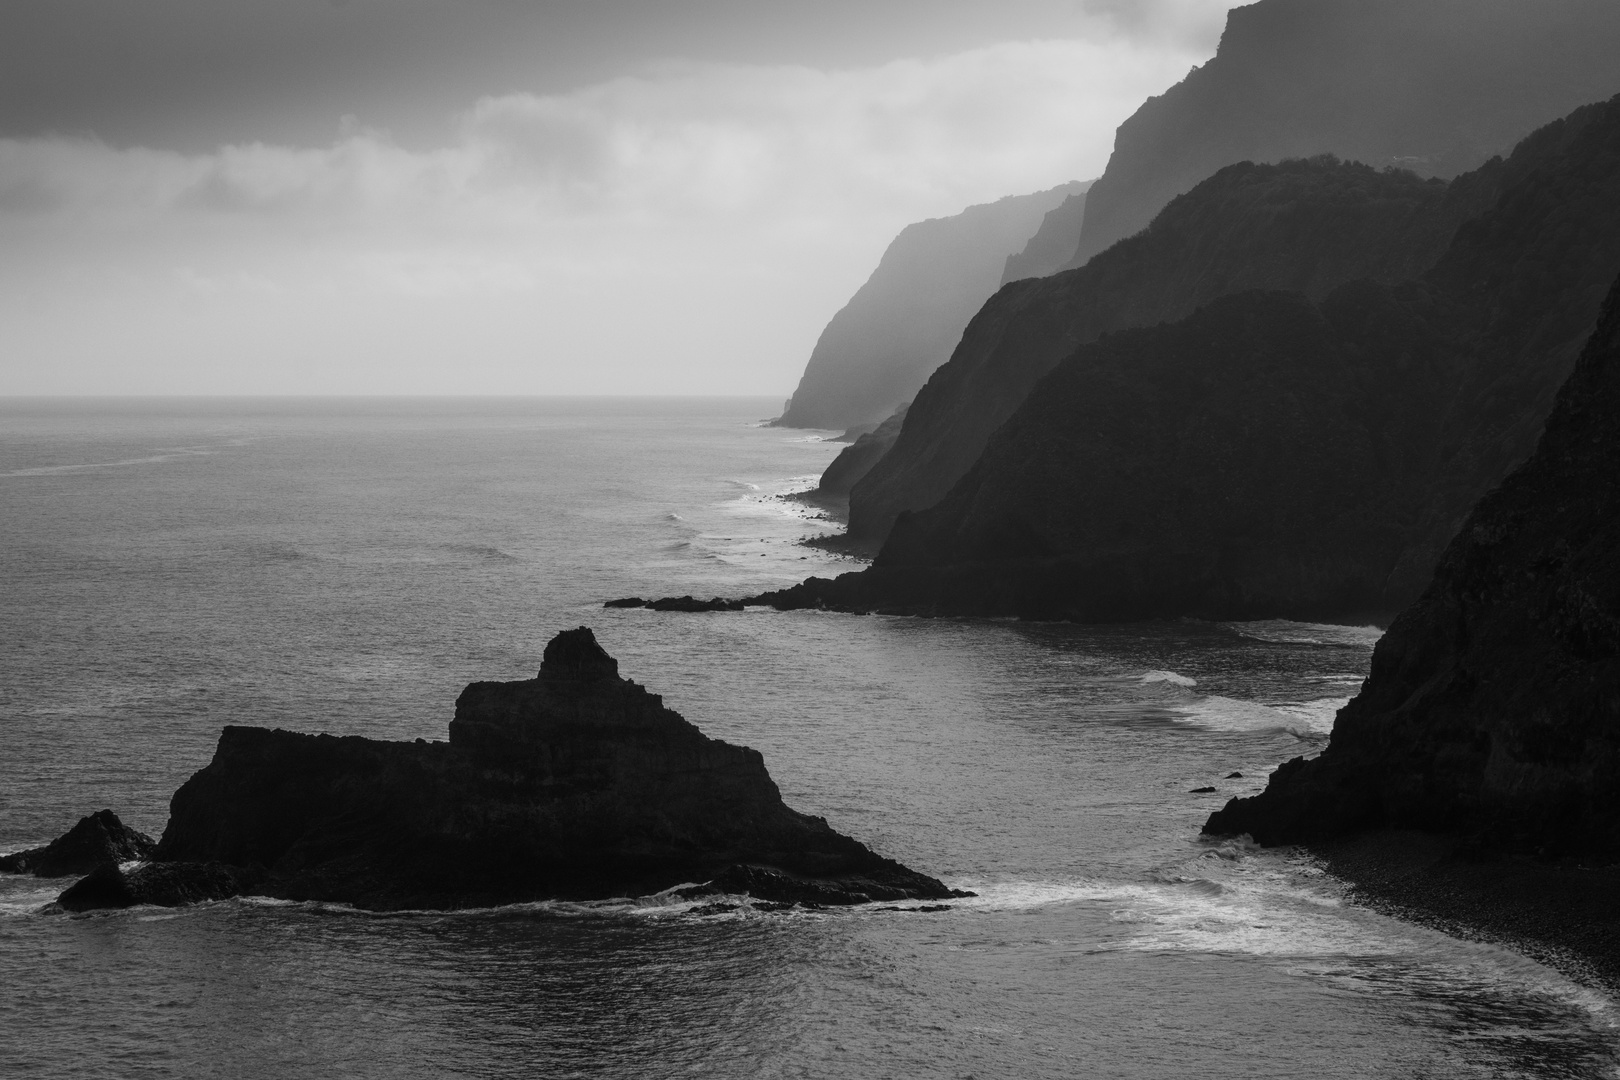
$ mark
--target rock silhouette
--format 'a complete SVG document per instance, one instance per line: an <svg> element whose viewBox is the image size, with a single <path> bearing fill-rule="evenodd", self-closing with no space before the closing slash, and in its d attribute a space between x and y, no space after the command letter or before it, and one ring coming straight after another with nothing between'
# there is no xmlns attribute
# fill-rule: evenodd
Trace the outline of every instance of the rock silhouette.
<svg viewBox="0 0 1620 1080"><path fill-rule="evenodd" d="M584 627L559 634L547 645L538 677L527 681L471 683L459 697L447 742L395 742L234 726L223 730L213 761L183 784L171 801L171 817L150 865L128 874L102 873L67 890L63 906L88 907L215 898L240 890L286 899L340 902L371 909L457 908L556 898L591 899L648 894L686 883L700 891L725 891L712 881L757 883L761 900L847 903L956 895L941 883L885 858L784 804L757 751L708 738L642 687L617 675L617 663Z"/></svg>
<svg viewBox="0 0 1620 1080"><path fill-rule="evenodd" d="M152 838L127 826L110 810L104 809L83 818L66 833L48 845L0 857L0 872L29 873L39 877L59 877L88 873L102 866L149 858L156 846Z"/></svg>

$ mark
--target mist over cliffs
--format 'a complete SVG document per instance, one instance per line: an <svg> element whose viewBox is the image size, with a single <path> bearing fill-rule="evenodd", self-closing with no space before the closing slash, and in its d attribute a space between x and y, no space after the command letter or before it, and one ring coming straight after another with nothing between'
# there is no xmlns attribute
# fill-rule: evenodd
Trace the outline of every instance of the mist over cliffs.
<svg viewBox="0 0 1620 1080"><path fill-rule="evenodd" d="M1507 150L1527 133L1579 106L1620 92L1620 6L1605 0L1266 0L1232 10L1216 56L1165 93L1149 100L1118 129L1111 161L1089 195L1081 241L1070 265L1077 265L1148 225L1162 207L1218 169L1237 161L1269 162L1327 152L1376 166L1397 165L1425 176L1454 177Z"/></svg>
<svg viewBox="0 0 1620 1080"><path fill-rule="evenodd" d="M1046 214L1036 232L1019 252L1007 257L1001 280L1002 284L1020 279L1045 276L1066 267L1071 260L1081 235L1090 184L1085 184L1082 189L1068 195L1061 204Z"/></svg>
<svg viewBox="0 0 1620 1080"><path fill-rule="evenodd" d="M1043 379L994 435L969 471L936 506L900 517L871 570L760 597L762 602L788 606L1107 620L1172 616L1350 618L1394 613L1417 596L1468 507L1528 453L1620 264L1620 102L1583 108L1527 138L1513 154L1445 186L1406 178L1414 197L1399 228L1386 223L1383 267L1406 265L1431 248L1423 236L1454 234L1429 271L1404 283L1355 279L1314 300L1311 291L1242 291L1210 304L1180 322L1110 334L1076 350ZM858 497L902 449L937 380L919 395L892 453L854 490ZM1356 176L1353 166L1302 163L1299 175ZM1315 235L1295 235L1280 251L1324 251ZM1246 166L1230 174L1286 176L1290 167ZM1160 230L1156 228L1107 254L1145 247ZM1061 276L1010 286L999 295L1065 281ZM1112 260L1101 256L1081 272L1100 273ZM1397 175L1365 172L1393 186ZM1333 220L1313 209L1303 221Z"/></svg>
<svg viewBox="0 0 1620 1080"><path fill-rule="evenodd" d="M1010 257L1021 254L1049 212L1073 197L1082 197L1089 184L1074 182L1034 194L1014 196L970 208L957 215L907 225L889 246L871 277L833 318L820 336L798 386L778 423L791 427L844 428L876 425L912 396L934 370L949 357L969 319L998 287Z"/></svg>

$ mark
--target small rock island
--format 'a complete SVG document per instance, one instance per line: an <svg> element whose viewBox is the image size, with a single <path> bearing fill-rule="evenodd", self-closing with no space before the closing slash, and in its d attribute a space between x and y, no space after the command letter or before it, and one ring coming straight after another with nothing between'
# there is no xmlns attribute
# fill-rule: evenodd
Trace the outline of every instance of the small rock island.
<svg viewBox="0 0 1620 1080"><path fill-rule="evenodd" d="M343 903L374 910L468 908L547 899L585 900L650 894L685 885L684 896L746 893L767 902L833 905L968 896L872 851L816 818L786 807L758 751L709 738L641 686L618 675L617 663L584 627L559 633L547 646L538 676L528 681L472 683L461 693L446 742L396 742L235 726L224 728L213 761L173 794L170 821L148 862L125 869L108 859L58 900L69 911L150 903L170 905L239 894Z"/></svg>

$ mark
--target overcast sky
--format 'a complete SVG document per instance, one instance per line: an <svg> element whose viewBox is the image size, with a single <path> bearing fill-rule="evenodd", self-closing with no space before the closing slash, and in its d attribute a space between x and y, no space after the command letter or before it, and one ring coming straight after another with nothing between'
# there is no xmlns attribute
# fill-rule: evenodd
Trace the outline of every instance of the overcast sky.
<svg viewBox="0 0 1620 1080"><path fill-rule="evenodd" d="M0 393L789 393L822 326L870 272L886 243L905 223L1099 173L1120 120L1214 52L1225 0L1003 0L984 2L711 0L0 0Z"/></svg>

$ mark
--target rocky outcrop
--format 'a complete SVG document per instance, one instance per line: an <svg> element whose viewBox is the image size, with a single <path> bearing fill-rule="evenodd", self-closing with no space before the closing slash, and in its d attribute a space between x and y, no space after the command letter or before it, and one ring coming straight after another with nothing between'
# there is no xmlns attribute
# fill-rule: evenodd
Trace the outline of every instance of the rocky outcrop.
<svg viewBox="0 0 1620 1080"><path fill-rule="evenodd" d="M809 493L813 500L846 509L850 491L890 450L898 438L909 409L907 402L871 431L861 435L839 454L823 473L816 489Z"/></svg>
<svg viewBox="0 0 1620 1080"><path fill-rule="evenodd" d="M126 870L115 864L103 864L61 893L55 902L65 910L74 912L145 905L172 907L225 899L253 891L262 874L254 869L228 866L216 863L157 862L145 864Z"/></svg>
<svg viewBox="0 0 1620 1080"><path fill-rule="evenodd" d="M932 371L949 357L969 319L997 288L1008 257L1022 249L1041 224L1044 215L1084 185L1078 183L971 207L957 215L908 225L889 246L874 273L827 325L815 346L799 384L777 423L784 426L841 429L877 424L914 395Z"/></svg>
<svg viewBox="0 0 1620 1080"><path fill-rule="evenodd" d="M1451 188L1404 173L1388 173L1327 158L1268 166L1238 165L1223 170L1165 209L1148 231L1118 245L1081 269L1004 286L974 318L949 362L935 372L913 403L894 446L850 491L849 528L851 539L875 547L885 539L899 513L932 507L967 473L995 432L1024 402L1034 385L1075 349L1111 332L1181 319L1215 298L1251 289L1291 289L1318 299L1343 283L1361 278L1393 283L1417 275L1435 263L1458 224L1494 202L1498 169Z"/></svg>
<svg viewBox="0 0 1620 1080"><path fill-rule="evenodd" d="M0 872L33 874L39 877L59 877L89 873L97 867L150 858L156 845L152 838L127 826L110 810L104 809L83 818L66 833L48 845L7 855L0 856Z"/></svg>
<svg viewBox="0 0 1620 1080"><path fill-rule="evenodd" d="M719 893L732 880L764 881L773 901L848 902L953 896L943 884L883 857L784 804L757 751L708 738L642 687L617 675L617 664L584 627L554 637L535 680L471 683L459 697L448 743L387 741L227 726L212 761L174 793L169 822L148 869L87 879L63 896L65 907L184 900L244 887L265 896L346 903L369 909L458 908L554 898L585 899L641 895L684 884Z"/></svg>
<svg viewBox="0 0 1620 1080"><path fill-rule="evenodd" d="M1000 284L1027 278L1045 276L1069 266L1079 243L1084 220L1088 183L1072 193L1057 207L1046 214L1039 228L1021 251L1007 258Z"/></svg>
<svg viewBox="0 0 1620 1080"><path fill-rule="evenodd" d="M1441 218L1484 192L1499 192L1489 209L1456 226L1444 254L1425 276L1394 287L1365 280L1336 288L1317 304L1301 293L1251 292L1226 297L1178 323L1115 333L1081 348L1050 373L990 441L971 469L936 506L900 518L869 571L752 598L773 606L1102 620L1162 617L1358 619L1388 617L1415 599L1471 504L1528 454L1620 263L1620 99L1580 110L1527 139L1512 157L1457 181L1434 209ZM852 527L862 491L900 456L927 402L927 389L914 405L894 450L854 491ZM1090 272L1128 245L1123 244L1085 268ZM1061 282L1063 275L1004 289Z"/></svg>
<svg viewBox="0 0 1620 1080"><path fill-rule="evenodd" d="M1204 826L1212 834L1248 833L1263 844L1319 842L1370 829L1399 828L1473 837L1486 849L1620 856L1620 606L1620 334L1619 280L1609 294L1601 320L1562 391L1533 457L1477 505L1445 553L1427 591L1395 621L1377 646L1364 688L1337 716L1328 748L1315 760L1293 759L1273 773L1263 794L1230 802Z"/></svg>
<svg viewBox="0 0 1620 1080"><path fill-rule="evenodd" d="M1082 238L1072 264L1077 266L1148 225L1163 207L1217 170L1238 161L1267 162L1328 152L1377 166L1396 165L1428 176L1453 177L1506 150L1527 133L1578 106L1620 92L1620 71L1613 59L1620 46L1620 8L1605 0L1263 0L1232 10L1216 56L1159 97L1151 98L1119 128L1108 167L1089 193Z"/></svg>
<svg viewBox="0 0 1620 1080"><path fill-rule="evenodd" d="M604 608L647 608L658 611L671 611L693 613L715 611L741 611L743 606L740 601L716 597L706 600L699 599L689 595L649 600L639 597L630 597L611 600L604 603Z"/></svg>

